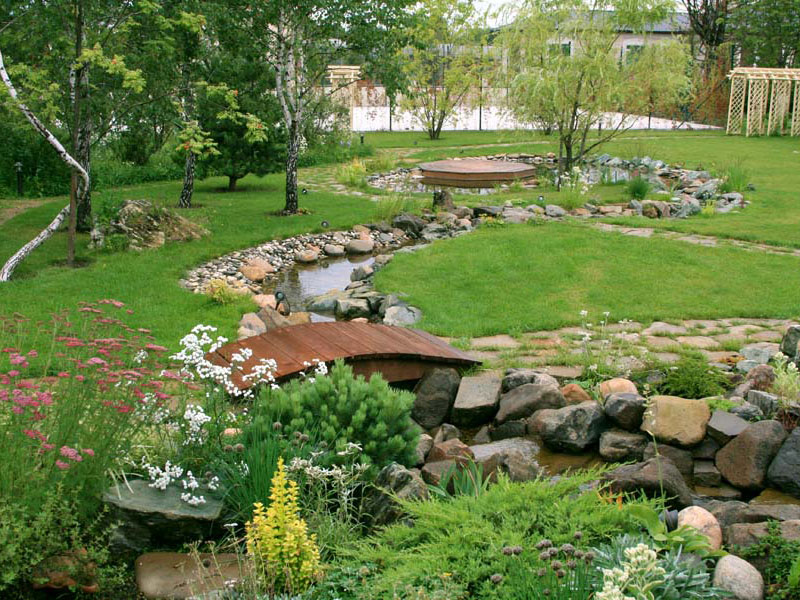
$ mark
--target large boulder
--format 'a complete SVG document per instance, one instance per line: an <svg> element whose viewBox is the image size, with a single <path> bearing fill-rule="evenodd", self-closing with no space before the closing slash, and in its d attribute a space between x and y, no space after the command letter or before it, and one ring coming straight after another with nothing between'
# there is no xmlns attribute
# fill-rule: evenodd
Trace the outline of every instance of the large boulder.
<svg viewBox="0 0 800 600"><path fill-rule="evenodd" d="M630 431L634 431L639 429L641 425L645 409L645 398L636 393L629 393L623 392L612 394L605 398L604 408L606 415L622 428Z"/></svg>
<svg viewBox="0 0 800 600"><path fill-rule="evenodd" d="M618 462L641 461L645 447L647 446L648 438L644 434L618 429L611 429L602 433L599 442L599 452L602 458L610 462Z"/></svg>
<svg viewBox="0 0 800 600"><path fill-rule="evenodd" d="M172 485L163 490L150 487L148 480L128 480L128 485L115 486L104 492L103 501L109 508L111 518L118 524L113 533L111 543L117 550L138 552L148 548L163 546L174 546L181 543L208 539L209 535L219 531L223 506L222 502L209 494L199 492L194 495L204 495L205 503L193 506L181 500L182 488Z"/></svg>
<svg viewBox="0 0 800 600"><path fill-rule="evenodd" d="M414 499L426 499L428 495L428 488L420 476L399 464L392 463L381 470L364 502L364 510L371 523L376 526L388 524L402 517L403 513L397 500Z"/></svg>
<svg viewBox="0 0 800 600"><path fill-rule="evenodd" d="M786 437L786 433L783 427L779 422L771 420L750 424L744 431L731 441L716 454L716 465L723 477L733 485L746 490L759 490L764 488L768 467L777 453Z"/></svg>
<svg viewBox="0 0 800 600"><path fill-rule="evenodd" d="M261 282L270 274L275 273L275 268L267 260L260 258L254 258L249 260L240 267L239 271L248 279L254 282Z"/></svg>
<svg viewBox="0 0 800 600"><path fill-rule="evenodd" d="M697 506L690 506L680 511L678 515L678 526L689 525L707 537L710 547L716 550L721 548L723 539L722 530L718 521L713 514L704 508Z"/></svg>
<svg viewBox="0 0 800 600"><path fill-rule="evenodd" d="M739 352L746 360L753 361L756 365L768 363L780 350L780 344L769 342L756 342L758 343L749 344L741 348Z"/></svg>
<svg viewBox="0 0 800 600"><path fill-rule="evenodd" d="M602 476L601 480L608 484L609 490L614 493L643 493L650 497L661 497L663 493L670 499L668 504L680 509L692 504L691 492L677 468L669 459L656 457L643 462L630 465L624 465L606 473Z"/></svg>
<svg viewBox="0 0 800 600"><path fill-rule="evenodd" d="M558 409L546 409L538 411L529 422L529 428L540 436L545 444L553 450L575 453L579 453L598 442L601 434L606 429L607 423L602 408L595 402L588 402L577 405L573 405Z"/></svg>
<svg viewBox="0 0 800 600"><path fill-rule="evenodd" d="M461 380L459 373L453 368L436 368L427 372L420 380L414 390L416 397L412 409L412 417L423 429L431 429L440 425L446 420L455 399Z"/></svg>
<svg viewBox="0 0 800 600"><path fill-rule="evenodd" d="M395 217L392 222L393 227L401 230L408 234L415 236L419 235L426 223L423 219L413 214L405 213Z"/></svg>
<svg viewBox="0 0 800 600"><path fill-rule="evenodd" d="M558 386L529 383L516 387L509 392L501 396L497 413L494 420L499 425L511 420L527 418L539 410L565 407L566 402Z"/></svg>
<svg viewBox="0 0 800 600"><path fill-rule="evenodd" d="M768 522L759 522L755 523L735 523L726 527L724 531L725 543L729 546L749 547L758 543L770 534ZM780 537L786 540L792 541L796 541L800 540L800 520L786 520L779 522Z"/></svg>
<svg viewBox="0 0 800 600"><path fill-rule="evenodd" d="M517 387L527 384L550 385L559 386L558 381L550 375L534 369L526 368L513 368L507 370L502 380L502 392L506 393Z"/></svg>
<svg viewBox="0 0 800 600"><path fill-rule="evenodd" d="M714 570L713 585L732 594L735 600L764 600L764 585L763 578L757 569L746 561L730 553L719 560Z"/></svg>
<svg viewBox="0 0 800 600"><path fill-rule="evenodd" d="M135 562L135 579L138 591L144 598L180 600L192 598L222 598L225 594L225 590L242 581L245 576L252 574L247 561L235 553L197 553L149 552L138 557Z"/></svg>
<svg viewBox="0 0 800 600"><path fill-rule="evenodd" d="M800 428L795 428L783 443L768 469L767 480L769 485L800 498Z"/></svg>
<svg viewBox="0 0 800 600"><path fill-rule="evenodd" d="M412 325L420 321L422 317L422 311L416 307L408 306L404 304L398 304L387 308L384 314L383 323L387 325L396 326L403 326Z"/></svg>
<svg viewBox="0 0 800 600"><path fill-rule="evenodd" d="M374 249L374 242L370 239L353 239L348 242L345 247L347 254L370 254Z"/></svg>
<svg viewBox="0 0 800 600"><path fill-rule="evenodd" d="M690 446L700 443L706 435L706 427L711 415L708 405L705 401L680 398L673 396L654 396L651 400L651 404L645 413L641 429L655 437L658 441L679 446Z"/></svg>
<svg viewBox="0 0 800 600"><path fill-rule="evenodd" d="M507 473L511 481L531 481L543 473L537 461L539 446L531 440L519 438L513 438L484 444L477 444L470 447L474 455L475 462L484 466L485 471L493 464L499 464L501 470Z"/></svg>
<svg viewBox="0 0 800 600"><path fill-rule="evenodd" d="M716 410L712 415L707 427L708 435L723 447L726 444L741 433L748 427L749 423L740 417L726 411Z"/></svg>
<svg viewBox="0 0 800 600"><path fill-rule="evenodd" d="M452 420L455 425L466 427L476 427L489 422L493 419L497 411L500 396L501 382L498 378L487 376L473 376L462 378L452 409Z"/></svg>
<svg viewBox="0 0 800 600"><path fill-rule="evenodd" d="M435 443L429 452L427 458L427 462L435 462L456 459L470 460L474 459L474 455L470 447L457 438L453 438L443 442Z"/></svg>
<svg viewBox="0 0 800 600"><path fill-rule="evenodd" d="M335 313L338 318L349 320L364 317L369 317L372 313L368 300L364 299L350 298L341 298L336 300Z"/></svg>

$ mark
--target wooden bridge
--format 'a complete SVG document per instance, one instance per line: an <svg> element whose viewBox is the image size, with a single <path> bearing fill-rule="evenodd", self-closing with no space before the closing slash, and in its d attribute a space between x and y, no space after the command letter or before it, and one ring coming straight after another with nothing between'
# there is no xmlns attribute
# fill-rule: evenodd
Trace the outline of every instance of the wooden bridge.
<svg viewBox="0 0 800 600"><path fill-rule="evenodd" d="M355 374L367 377L378 371L389 383L420 379L426 371L436 367L468 368L481 362L432 335L419 330L385 325L342 321L338 322L323 322L289 326L271 330L266 333L224 345L207 357L213 364L230 367L232 355L247 347L253 352L252 357L243 364L241 373L233 378L234 383L245 390L251 383L242 380L241 374L247 374L262 359L274 359L277 363L276 380L287 379L307 369L307 363L315 359L328 363L341 358L352 367Z"/></svg>

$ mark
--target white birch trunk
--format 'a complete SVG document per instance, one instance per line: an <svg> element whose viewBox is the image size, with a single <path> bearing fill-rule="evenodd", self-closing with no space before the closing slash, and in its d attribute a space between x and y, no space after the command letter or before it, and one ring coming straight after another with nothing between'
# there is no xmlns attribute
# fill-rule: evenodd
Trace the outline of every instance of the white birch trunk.
<svg viewBox="0 0 800 600"><path fill-rule="evenodd" d="M55 150L61 159L72 168L76 170L82 179L86 189L90 189L90 181L88 173L69 153L59 141L23 102L19 101L17 92L8 74L4 64L2 52L0 52L0 77L7 88L12 99L22 113L31 124ZM31 241L26 244L11 257L6 262L0 270L0 283L9 281L16 267L39 246L53 235L69 214L69 204L60 211L49 225Z"/></svg>

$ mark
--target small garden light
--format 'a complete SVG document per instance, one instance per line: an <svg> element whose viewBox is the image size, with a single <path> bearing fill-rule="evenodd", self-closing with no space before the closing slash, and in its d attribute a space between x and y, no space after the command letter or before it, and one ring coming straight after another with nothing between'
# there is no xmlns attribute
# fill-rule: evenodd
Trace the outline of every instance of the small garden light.
<svg viewBox="0 0 800 600"><path fill-rule="evenodd" d="M539 202L543 203L545 201L545 197L543 195L539 195L538 200Z"/></svg>
<svg viewBox="0 0 800 600"><path fill-rule="evenodd" d="M14 168L16 172L17 188L17 192L18 196L23 196L23 176L22 171L23 167L23 163L19 161L14 163Z"/></svg>
<svg viewBox="0 0 800 600"><path fill-rule="evenodd" d="M327 228L331 225L330 224L327 220L323 220L321 223L321 225L323 228Z"/></svg>
<svg viewBox="0 0 800 600"><path fill-rule="evenodd" d="M285 294L283 291L275 291L276 306L276 310L279 310L281 303L285 306L286 311L286 315L290 314L291 310Z"/></svg>

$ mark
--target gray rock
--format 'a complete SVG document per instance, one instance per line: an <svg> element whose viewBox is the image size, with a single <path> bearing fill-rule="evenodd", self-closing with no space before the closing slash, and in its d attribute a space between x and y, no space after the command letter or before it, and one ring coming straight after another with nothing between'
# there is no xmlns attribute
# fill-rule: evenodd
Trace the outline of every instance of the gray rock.
<svg viewBox="0 0 800 600"><path fill-rule="evenodd" d="M725 528L724 532L726 545L733 546L748 547L757 544L760 540L769 535L769 526L767 522L760 522L756 523L735 523ZM780 536L784 539L792 541L800 540L800 520L786 520L779 523L780 531Z"/></svg>
<svg viewBox="0 0 800 600"><path fill-rule="evenodd" d="M763 578L757 569L746 561L730 553L719 560L714 570L713 585L719 588L731 593L736 600L764 600L764 585Z"/></svg>
<svg viewBox="0 0 800 600"><path fill-rule="evenodd" d="M392 223L394 227L414 236L418 236L425 225L425 221L415 215L406 213L399 215L393 219Z"/></svg>
<svg viewBox="0 0 800 600"><path fill-rule="evenodd" d="M721 475L715 465L713 460L698 460L694 462L693 469L693 480L696 485L711 487L718 487L721 483Z"/></svg>
<svg viewBox="0 0 800 600"><path fill-rule="evenodd" d="M780 345L776 343L766 342L756 342L758 343L748 344L740 349L740 354L747 360L755 361L758 364L767 364L772 358L772 357L780 351Z"/></svg>
<svg viewBox="0 0 800 600"><path fill-rule="evenodd" d="M370 254L374 249L374 242L371 240L355 239L348 242L345 247L347 254Z"/></svg>
<svg viewBox="0 0 800 600"><path fill-rule="evenodd" d="M102 500L109 507L111 519L119 524L112 534L112 546L121 551L141 551L149 547L174 545L182 543L204 540L221 529L220 524L223 502L197 489L195 495L204 495L206 502L197 506L192 506L180 499L183 489L173 484L164 491L149 487L149 482L145 480L129 480L128 484L111 487L104 494Z"/></svg>
<svg viewBox="0 0 800 600"><path fill-rule="evenodd" d="M643 493L650 497L660 498L664 493L669 499L668 504L676 508L681 509L692 504L691 492L677 468L670 460L652 458L646 461L629 465L625 465L604 474L600 479L609 484L609 490L613 493Z"/></svg>
<svg viewBox="0 0 800 600"><path fill-rule="evenodd" d="M599 442L599 453L606 461L615 462L641 461L648 437L643 434L619 429L613 429L605 431L601 434Z"/></svg>
<svg viewBox="0 0 800 600"><path fill-rule="evenodd" d="M267 330L266 324L260 319L256 313L246 313L241 319L238 326L252 332L247 335L249 336L258 335L266 332Z"/></svg>
<svg viewBox="0 0 800 600"><path fill-rule="evenodd" d="M750 390L747 395L747 402L759 408L764 416L771 417L777 412L779 405L778 397L774 394L756 390Z"/></svg>
<svg viewBox="0 0 800 600"><path fill-rule="evenodd" d="M433 441L434 445L437 444L454 439L461 439L461 431L455 426L448 423L444 423L436 431Z"/></svg>
<svg viewBox="0 0 800 600"><path fill-rule="evenodd" d="M348 297L347 293L341 290L331 290L323 294L316 296L309 300L306 307L308 311L316 312L333 313L336 307L337 301Z"/></svg>
<svg viewBox="0 0 800 600"><path fill-rule="evenodd" d="M428 499L428 488L420 476L399 464L392 463L380 471L369 493L364 501L364 511L373 526L380 526L389 524L401 518L404 514L397 500Z"/></svg>
<svg viewBox="0 0 800 600"><path fill-rule="evenodd" d="M764 364L757 361L749 359L745 359L737 362L736 365L736 370L739 372L747 374L747 373L761 364Z"/></svg>
<svg viewBox="0 0 800 600"><path fill-rule="evenodd" d="M719 451L716 456L716 466L725 479L735 486L743 489L756 491L764 488L768 467L777 453L786 437L786 433L782 425L776 421L761 421L750 425L740 434Z"/></svg>
<svg viewBox="0 0 800 600"><path fill-rule="evenodd" d="M495 417L496 424L500 425L510 420L527 418L539 410L549 408L560 408L565 406L566 402L561 392L557 386L536 384L530 383L515 388L500 397L499 408Z"/></svg>
<svg viewBox="0 0 800 600"><path fill-rule="evenodd" d="M384 324L394 326L405 326L415 324L421 320L422 316L421 310L415 307L403 305L394 305L386 309L383 321Z"/></svg>
<svg viewBox="0 0 800 600"><path fill-rule="evenodd" d="M533 369L523 368L507 369L502 382L502 389L503 393L508 392L517 387L527 384L552 385L557 387L559 384L555 378L547 374Z"/></svg>
<svg viewBox="0 0 800 600"><path fill-rule="evenodd" d="M522 437L526 435L526 422L523 420L514 420L510 421L507 421L497 426L489 428L489 433L491 440L498 441L511 438Z"/></svg>
<svg viewBox="0 0 800 600"><path fill-rule="evenodd" d="M763 419L765 415L761 409L750 402L746 401L731 408L730 412L748 421L755 421Z"/></svg>
<svg viewBox="0 0 800 600"><path fill-rule="evenodd" d="M478 432L473 436L472 441L475 444L486 444L492 441L489 431L490 428L489 425L485 425L480 428Z"/></svg>
<svg viewBox="0 0 800 600"><path fill-rule="evenodd" d="M337 317L344 319L351 319L363 317L368 317L371 315L371 311L369 303L366 299L342 298L337 300L335 307L335 313Z"/></svg>
<svg viewBox="0 0 800 600"><path fill-rule="evenodd" d="M546 409L538 411L529 422L529 428L538 434L549 448L559 451L574 453L580 453L590 446L598 442L601 434L606 429L607 423L602 408L595 402L585 402L580 404L568 406L558 409Z"/></svg>
<svg viewBox="0 0 800 600"><path fill-rule="evenodd" d="M378 313L381 318L385 317L386 312L390 307L395 306L402 306L407 305L399 297L393 294L389 294L384 297L380 304L378 309Z"/></svg>
<svg viewBox="0 0 800 600"><path fill-rule="evenodd" d="M446 420L455 399L461 379L460 374L453 368L435 368L426 373L417 384L414 390L416 397L412 409L412 418L425 429L431 429L438 426Z"/></svg>
<svg viewBox="0 0 800 600"><path fill-rule="evenodd" d="M633 393L623 393L610 394L605 400L604 407L606 415L621 427L631 431L638 430L641 425L645 407L645 399L640 395Z"/></svg>
<svg viewBox="0 0 800 600"><path fill-rule="evenodd" d="M717 187L717 183L714 179L705 183L698 188L693 194L694 198L706 200L713 197L716 192Z"/></svg>
<svg viewBox="0 0 800 600"><path fill-rule="evenodd" d="M726 444L733 438L737 436L745 430L749 424L748 421L728 412L720 410L715 410L712 415L707 426L707 434L718 443L722 446Z"/></svg>
<svg viewBox="0 0 800 600"><path fill-rule="evenodd" d="M526 481L534 479L541 473L541 469L537 461L537 457L540 450L538 445L531 440L520 438L512 438L490 443L474 445L470 447L474 455L476 463L486 464L490 461L497 461L513 481Z"/></svg>
<svg viewBox="0 0 800 600"><path fill-rule="evenodd" d="M713 460L717 452L721 446L715 441L709 437L707 437L698 445L691 449L692 457L698 460Z"/></svg>
<svg viewBox="0 0 800 600"><path fill-rule="evenodd" d="M567 212L565 209L557 205L549 204L545 206L545 212L546 216L553 218L560 218L566 216Z"/></svg>
<svg viewBox="0 0 800 600"><path fill-rule="evenodd" d="M670 460L678 469L681 474L688 483L691 483L693 475L694 465L693 459L690 451L665 444L654 445L651 441L646 447L643 453L643 460L647 460L651 458L660 458Z"/></svg>
<svg viewBox="0 0 800 600"><path fill-rule="evenodd" d="M424 433L420 435L416 450L416 461L415 466L420 466L424 464L427 456L433 446L434 440L430 435Z"/></svg>
<svg viewBox="0 0 800 600"><path fill-rule="evenodd" d="M351 281L362 281L367 279L374 274L374 268L370 265L359 265L352 271L350 277Z"/></svg>
<svg viewBox="0 0 800 600"><path fill-rule="evenodd" d="M780 344L780 351L791 359L796 360L800 359L800 350L798 346L800 343L800 325L793 325L789 327L784 335Z"/></svg>
<svg viewBox="0 0 800 600"><path fill-rule="evenodd" d="M325 254L331 257L340 257L345 255L346 253L344 246L336 244L327 244L322 248Z"/></svg>
<svg viewBox="0 0 800 600"><path fill-rule="evenodd" d="M795 428L783 443L768 469L767 480L770 485L795 496L800 497L800 428Z"/></svg>
<svg viewBox="0 0 800 600"><path fill-rule="evenodd" d="M470 427L476 427L491 421L496 414L500 396L501 382L498 378L483 376L463 377L452 409L452 421L459 426Z"/></svg>
<svg viewBox="0 0 800 600"><path fill-rule="evenodd" d="M724 200L731 202L735 202L740 203L743 199L743 195L738 192L727 192L729 193L722 194L721 197Z"/></svg>
<svg viewBox="0 0 800 600"><path fill-rule="evenodd" d="M478 206L473 209L474 216L478 217L480 216L499 217L501 216L503 210L503 206Z"/></svg>

